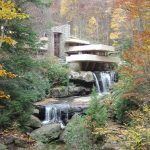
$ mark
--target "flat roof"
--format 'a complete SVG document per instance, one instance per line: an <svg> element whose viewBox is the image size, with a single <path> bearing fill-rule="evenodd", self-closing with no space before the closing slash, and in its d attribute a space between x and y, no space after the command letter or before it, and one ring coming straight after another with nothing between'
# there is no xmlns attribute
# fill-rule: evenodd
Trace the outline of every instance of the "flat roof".
<svg viewBox="0 0 150 150"><path fill-rule="evenodd" d="M75 38L68 38L65 42L65 43L70 44L78 44L89 45L90 43L91 42L87 41Z"/></svg>
<svg viewBox="0 0 150 150"><path fill-rule="evenodd" d="M75 55L67 56L66 58L66 62L88 62L86 61L91 62L102 62L115 63L119 63L120 61L121 60L117 57L113 57L107 56L109 57L104 56L100 56L88 54L77 54Z"/></svg>
<svg viewBox="0 0 150 150"><path fill-rule="evenodd" d="M69 48L69 50L65 53L72 53L86 51L103 51L114 52L115 50L116 49L112 46L105 45L101 44L91 44L89 45L77 46L73 46Z"/></svg>

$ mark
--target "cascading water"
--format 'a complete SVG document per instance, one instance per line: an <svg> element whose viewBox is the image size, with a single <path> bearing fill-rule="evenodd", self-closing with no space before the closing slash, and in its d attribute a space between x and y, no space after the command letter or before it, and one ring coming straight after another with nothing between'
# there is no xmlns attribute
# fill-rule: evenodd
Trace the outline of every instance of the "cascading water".
<svg viewBox="0 0 150 150"><path fill-rule="evenodd" d="M43 124L54 123L62 123L62 119L67 121L68 119L68 113L70 106L69 104L64 103L62 104L53 104L45 106L45 121L44 119ZM62 116L63 115L65 116Z"/></svg>
<svg viewBox="0 0 150 150"><path fill-rule="evenodd" d="M109 90L112 84L111 75L110 74L105 72L101 72L100 74L102 85L102 93L104 93L104 94L109 92Z"/></svg>
<svg viewBox="0 0 150 150"><path fill-rule="evenodd" d="M112 85L116 80L116 73L114 71L111 71L107 72L99 72L99 76L94 73L93 74L95 80L96 86L97 89L99 93L105 94L109 93L110 88Z"/></svg>
<svg viewBox="0 0 150 150"><path fill-rule="evenodd" d="M117 82L117 73L115 71L111 71L110 73L111 81L112 84L116 82Z"/></svg>
<svg viewBox="0 0 150 150"><path fill-rule="evenodd" d="M95 73L93 73L94 79L95 79L96 87L98 92L101 93L101 91L98 79Z"/></svg>

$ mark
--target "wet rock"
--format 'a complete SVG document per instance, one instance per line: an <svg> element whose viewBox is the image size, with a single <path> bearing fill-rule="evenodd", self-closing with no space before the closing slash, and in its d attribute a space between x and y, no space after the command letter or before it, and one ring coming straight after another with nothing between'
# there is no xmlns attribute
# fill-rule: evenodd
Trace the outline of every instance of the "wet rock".
<svg viewBox="0 0 150 150"><path fill-rule="evenodd" d="M33 111L33 115L36 116L40 115L39 114L39 109L34 109Z"/></svg>
<svg viewBox="0 0 150 150"><path fill-rule="evenodd" d="M65 142L65 135L63 131L60 135L59 140L61 142Z"/></svg>
<svg viewBox="0 0 150 150"><path fill-rule="evenodd" d="M106 143L102 146L102 150L120 150L120 147L116 144Z"/></svg>
<svg viewBox="0 0 150 150"><path fill-rule="evenodd" d="M38 106L39 112L38 118L43 121L45 118L45 103L43 106L42 104Z"/></svg>
<svg viewBox="0 0 150 150"><path fill-rule="evenodd" d="M89 94L91 90L88 88L87 88L80 86L70 86L68 87L69 93L69 95L72 96L79 96L80 95L81 96Z"/></svg>
<svg viewBox="0 0 150 150"><path fill-rule="evenodd" d="M69 64L69 69L73 71L81 71L81 64L77 62L72 63L74 62L70 63Z"/></svg>
<svg viewBox="0 0 150 150"><path fill-rule="evenodd" d="M34 146L33 146L31 150L46 150L47 148L47 146L43 143L39 141L38 140Z"/></svg>
<svg viewBox="0 0 150 150"><path fill-rule="evenodd" d="M47 124L49 125L45 125L40 128L35 130L31 133L31 137L36 140L44 143L47 143L52 141L58 139L61 133L61 128L60 124Z"/></svg>
<svg viewBox="0 0 150 150"><path fill-rule="evenodd" d="M77 86L73 85L71 86L66 86L54 88L52 90L51 95L56 98L61 98L73 96L81 96L90 94L91 90L90 88L86 88L82 86Z"/></svg>
<svg viewBox="0 0 150 150"><path fill-rule="evenodd" d="M16 139L15 139L14 143L16 147L25 148L27 148L29 146L27 142L18 138Z"/></svg>
<svg viewBox="0 0 150 150"><path fill-rule="evenodd" d="M86 82L94 82L94 80L93 73L89 71L83 71L79 72L71 71L69 75L69 79L72 80L78 80Z"/></svg>
<svg viewBox="0 0 150 150"><path fill-rule="evenodd" d="M3 139L3 140L6 145L8 145L14 143L14 139L15 141L14 137L10 136L6 137Z"/></svg>
<svg viewBox="0 0 150 150"><path fill-rule="evenodd" d="M28 124L28 126L34 129L40 128L42 125L41 121L36 117L32 115L31 114L30 120Z"/></svg>
<svg viewBox="0 0 150 150"><path fill-rule="evenodd" d="M51 93L52 97L61 98L70 96L69 95L68 87L63 86L61 87L57 87L52 89Z"/></svg>

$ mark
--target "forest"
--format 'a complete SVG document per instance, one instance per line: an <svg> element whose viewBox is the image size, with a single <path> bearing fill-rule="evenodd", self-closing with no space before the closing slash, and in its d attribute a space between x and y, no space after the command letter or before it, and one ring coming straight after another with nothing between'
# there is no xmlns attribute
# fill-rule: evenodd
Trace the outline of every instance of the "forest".
<svg viewBox="0 0 150 150"><path fill-rule="evenodd" d="M0 150L97 150L150 150L150 29L150 1L148 0L0 0ZM79 73L74 74L68 63L63 61L66 54L61 58L51 55L52 49L50 48L45 52L41 51L45 44L51 45L51 41L42 41L38 39L42 38L50 40L50 33L55 26L60 26L65 24L70 24L71 37L88 41L95 44L103 44L113 46L115 49L114 55L119 58L120 62L118 64L112 63L113 72L117 72L117 81L110 86L107 94L100 95L97 90L96 84L93 76L93 71L89 70L87 71L75 71ZM73 99L79 99L78 107L73 103ZM50 120L41 119L48 116ZM85 74L91 77L86 78ZM105 74L111 70L106 70ZM46 113L49 108L48 115ZM81 103L80 99L83 99Z"/></svg>

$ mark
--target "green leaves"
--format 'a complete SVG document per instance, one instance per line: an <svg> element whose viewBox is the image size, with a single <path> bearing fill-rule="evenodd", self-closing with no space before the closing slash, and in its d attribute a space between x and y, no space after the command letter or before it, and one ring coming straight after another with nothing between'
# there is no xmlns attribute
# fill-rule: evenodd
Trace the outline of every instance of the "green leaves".
<svg viewBox="0 0 150 150"><path fill-rule="evenodd" d="M74 115L70 122L68 124L65 130L65 134L64 132L65 137L65 141L67 145L68 149L83 150L91 150L95 147L94 146L92 142L93 142L92 140L93 136L90 130L85 127L85 119L80 116L76 115Z"/></svg>
<svg viewBox="0 0 150 150"><path fill-rule="evenodd" d="M104 104L102 104L101 100L100 102L100 98L98 94L98 92L97 94L94 88L92 95L91 94L91 99L89 107L86 113L87 114L87 118L89 122L89 126L92 130L97 127L104 126L106 124L108 116L107 109Z"/></svg>

